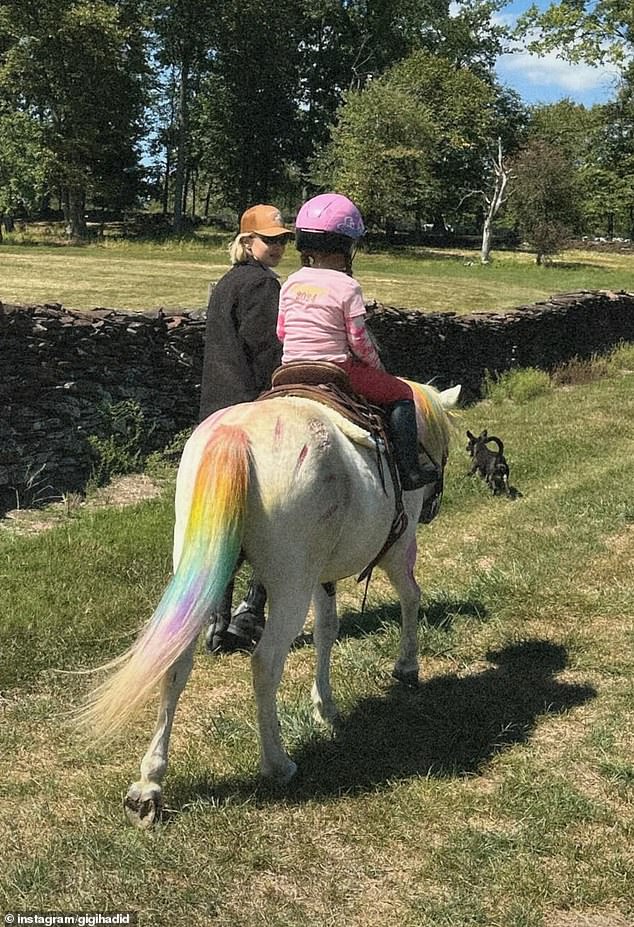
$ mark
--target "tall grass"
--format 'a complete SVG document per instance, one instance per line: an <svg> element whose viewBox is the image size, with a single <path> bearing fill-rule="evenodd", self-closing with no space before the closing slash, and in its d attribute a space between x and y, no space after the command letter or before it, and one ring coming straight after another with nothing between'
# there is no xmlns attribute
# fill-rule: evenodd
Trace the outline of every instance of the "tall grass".
<svg viewBox="0 0 634 927"><path fill-rule="evenodd" d="M176 719L166 791L168 819L153 835L124 828L118 806L148 741L153 722L151 710L117 744L106 749L82 749L63 722L66 711L79 700L88 680L56 672L95 664L122 651L158 602L169 571L172 496L125 511L83 511L52 530L27 539L5 529L0 536L1 653L0 845L4 848L0 892L5 910L138 910L143 925L429 927L628 927L634 922L633 797L634 778L633 679L634 436L626 424L634 419L632 346L613 356L603 377L518 397L516 384L463 412L461 428L502 435L511 468L511 481L523 494L514 501L492 496L482 481L468 476L469 462L460 441L452 451L443 510L433 525L420 528L417 575L425 596L419 630L423 681L418 689L402 689L389 678L398 643L398 609L380 573L373 579L366 614L359 614L362 593L352 580L340 585L341 636L333 656L333 684L343 715L334 737L314 725L308 706L314 652L310 644L290 654L280 696L282 729L301 772L285 792L269 791L257 778L256 740L248 661L240 654L212 659L201 651Z"/></svg>

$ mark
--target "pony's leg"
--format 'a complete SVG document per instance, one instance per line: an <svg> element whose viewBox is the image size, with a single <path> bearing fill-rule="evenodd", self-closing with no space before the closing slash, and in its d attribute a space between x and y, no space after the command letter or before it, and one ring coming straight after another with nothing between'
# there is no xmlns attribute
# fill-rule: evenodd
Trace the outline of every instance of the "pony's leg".
<svg viewBox="0 0 634 927"><path fill-rule="evenodd" d="M124 800L124 810L128 821L138 827L145 828L151 827L160 816L161 804L161 784L167 768L169 741L177 703L191 672L193 664L193 655L196 644L196 640L184 651L163 678L161 685L160 697L156 728L151 743L141 763L141 779L131 785Z"/></svg>
<svg viewBox="0 0 634 927"><path fill-rule="evenodd" d="M401 608L401 633L400 652L393 671L393 676L408 685L416 685L418 680L417 627L421 593L414 576L414 568L416 557L416 536L414 536L402 546L398 542L387 554L380 564L387 574L399 597Z"/></svg>
<svg viewBox="0 0 634 927"><path fill-rule="evenodd" d="M315 609L315 619L313 636L316 650L315 680L312 689L312 697L315 718L324 724L331 725L336 721L338 714L337 707L333 699L330 678L330 663L332 647L337 637L339 626L335 594L329 595L320 583L316 588L313 597L313 602Z"/></svg>
<svg viewBox="0 0 634 927"><path fill-rule="evenodd" d="M306 585L299 588L290 584L283 589L269 589L269 616L261 639L252 655L252 669L260 742L260 766L262 775L280 784L288 782L295 773L297 768L285 751L281 737L277 709L277 694L287 656L293 641L301 633L310 604L312 585L308 580Z"/></svg>

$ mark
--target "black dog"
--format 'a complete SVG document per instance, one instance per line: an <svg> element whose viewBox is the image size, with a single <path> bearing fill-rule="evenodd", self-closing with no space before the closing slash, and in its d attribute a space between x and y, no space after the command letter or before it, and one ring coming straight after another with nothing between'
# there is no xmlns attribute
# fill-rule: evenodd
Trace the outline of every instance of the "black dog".
<svg viewBox="0 0 634 927"><path fill-rule="evenodd" d="M470 475L477 473L487 481L494 495L504 493L511 498L513 494L509 482L509 467L504 455L504 446L502 441L494 436L488 436L487 430L483 430L478 438L469 431L466 432L469 441L466 447L467 451L473 459ZM491 442L497 446L497 450L493 450L486 445Z"/></svg>

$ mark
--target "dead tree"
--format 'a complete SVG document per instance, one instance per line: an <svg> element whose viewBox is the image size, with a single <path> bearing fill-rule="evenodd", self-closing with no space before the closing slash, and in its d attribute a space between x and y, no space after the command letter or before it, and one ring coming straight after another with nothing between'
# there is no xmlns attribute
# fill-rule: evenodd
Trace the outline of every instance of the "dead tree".
<svg viewBox="0 0 634 927"><path fill-rule="evenodd" d="M508 198L507 188L511 173L504 161L501 138L497 139L497 155L491 158L491 165L493 173L493 191L480 191L486 208L483 228L481 250L481 264L489 263L492 244L492 224L494 218Z"/></svg>
<svg viewBox="0 0 634 927"><path fill-rule="evenodd" d="M501 139L497 139L497 154L491 157L489 162L492 169L492 189L471 190L461 198L458 209L467 198L478 195L482 198L484 206L484 219L481 249L481 263L486 264L490 262L490 255L492 248L492 225L495 217L508 198L507 186L512 175L510 170L504 161Z"/></svg>

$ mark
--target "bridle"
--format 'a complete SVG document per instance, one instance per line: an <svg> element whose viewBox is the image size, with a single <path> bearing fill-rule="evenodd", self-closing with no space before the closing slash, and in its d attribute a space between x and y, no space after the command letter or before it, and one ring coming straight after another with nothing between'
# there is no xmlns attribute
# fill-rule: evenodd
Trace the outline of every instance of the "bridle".
<svg viewBox="0 0 634 927"><path fill-rule="evenodd" d="M442 464L440 467L423 443L419 442L424 453L432 464L436 469L438 475L436 480L433 484L432 494L425 501L422 506L418 521L425 524L430 523L438 514L441 506L444 488L444 470L447 460L447 455L443 454Z"/></svg>

